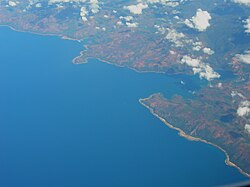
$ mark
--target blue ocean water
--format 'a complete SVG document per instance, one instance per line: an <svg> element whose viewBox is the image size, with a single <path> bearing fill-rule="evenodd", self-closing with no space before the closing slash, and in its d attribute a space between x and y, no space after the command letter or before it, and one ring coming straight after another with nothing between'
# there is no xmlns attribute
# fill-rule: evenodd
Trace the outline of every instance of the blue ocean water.
<svg viewBox="0 0 250 187"><path fill-rule="evenodd" d="M148 112L148 110L139 104L138 98L148 97L151 93L162 92L169 97L176 93L183 94L189 97L188 88L197 89L197 79L183 76L177 77L149 73L141 74L128 69L115 67L93 59L88 64L76 65L69 62L81 51L81 44L71 41L62 40L56 37L41 36L16 32L6 28L0 28L0 166L0 187L97 187L103 186L136 187L190 186L212 186L245 180L246 178L234 168L226 166L224 162L225 156L222 152L212 146L197 142L192 142L178 136L177 132L169 128ZM186 88L179 83L184 78L188 84Z"/></svg>

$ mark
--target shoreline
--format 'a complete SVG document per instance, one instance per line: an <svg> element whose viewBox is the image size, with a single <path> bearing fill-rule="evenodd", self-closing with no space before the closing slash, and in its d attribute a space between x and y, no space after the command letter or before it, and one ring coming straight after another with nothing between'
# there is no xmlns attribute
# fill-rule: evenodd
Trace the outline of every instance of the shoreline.
<svg viewBox="0 0 250 187"><path fill-rule="evenodd" d="M88 49L81 51L79 56L75 57L72 62L75 64L79 65L88 63L88 60L91 59L95 59L103 63L107 63L106 64L114 66L120 68L125 68L135 71L137 73L153 73L162 74L166 74L166 72L162 71L145 71L139 70L135 68L127 66L121 65L115 63L109 62L111 61L104 60L100 58L94 57L87 57L84 62L80 63L74 63L74 60L78 58L81 58L84 54L84 52ZM83 46L86 48L87 48L87 46Z"/></svg>
<svg viewBox="0 0 250 187"><path fill-rule="evenodd" d="M206 144L211 145L217 148L223 152L226 155L225 164L231 167L235 167L239 172L245 176L250 178L250 174L244 171L238 166L234 163L230 161L230 157L229 155L224 149L217 145L213 143L203 139L186 134L183 130L170 124L167 120L160 116L156 113L154 112L152 108L144 103L142 102L151 98L153 96L151 95L150 97L143 99L139 99L140 104L147 108L150 112L152 114L159 119L166 125L170 128L177 131L179 136L184 138L190 141L194 141L206 143Z"/></svg>
<svg viewBox="0 0 250 187"><path fill-rule="evenodd" d="M96 59L101 62L111 65L121 68L127 68L134 71L138 73L151 73L164 74L168 74L163 71L153 71L139 70L135 68L129 66L121 65L105 60L101 59L102 58L92 57L87 57L85 61L86 62L79 63L75 63L75 60L84 56L84 52L87 51L88 46L87 45L83 45L83 46L85 49L81 51L79 55L72 59L72 63L78 65L84 64L88 63L88 59ZM42 36L46 36L59 37L60 39L74 41L81 43L83 40L71 38L67 36L65 36L61 34L47 34L43 33L35 32L30 31L22 30L17 29L12 26L5 24L0 25L0 27L6 27L12 30L17 32L33 34ZM181 75L184 73L171 73L173 74L169 74L167 75Z"/></svg>
<svg viewBox="0 0 250 187"><path fill-rule="evenodd" d="M166 125L170 128L176 130L180 136L185 138L188 140L193 141L197 141L205 143L213 146L217 148L222 151L226 155L225 164L229 166L234 167L241 173L246 176L250 178L250 174L246 172L245 172L238 166L232 162L230 161L230 157L228 153L223 149L219 146L203 139L191 136L185 133L182 129L175 127L169 123L163 118L154 112L152 108L142 102L149 99L153 96L151 95L150 97L143 99L139 99L140 104L141 104L148 109L151 113L152 114L159 119ZM2 26L0 23L0 27L6 27L14 31L24 33L34 34L42 36L49 36L58 37L61 39L65 40L76 41L80 43L83 41L81 40L80 40L68 37L61 34L48 34L36 32L21 30L16 29L12 26L3 24ZM139 70L135 68L127 66L125 66L117 64L104 60L100 58L90 57L86 57L86 62L80 63L79 64L83 64L88 63L88 59L92 59L90 58L96 59L101 62L111 65L121 68L127 68L132 70L138 73L151 73L166 74L166 72L162 71L145 71ZM87 49L87 46L84 46L86 49L80 51L80 55L76 56L72 61L73 64L78 64L74 62L77 58L81 58L84 54L84 53ZM181 74L183 73L175 73L177 74L173 74L171 75Z"/></svg>
<svg viewBox="0 0 250 187"><path fill-rule="evenodd" d="M186 75L183 73L173 73L169 74L163 71L153 71L139 70L135 68L128 66L120 65L106 60L100 59L102 58L92 57L87 57L85 62L81 63L76 63L74 64L81 65L79 64L84 64L88 63L88 60L91 59L95 59L101 62L102 63L106 63L106 64L114 66L120 68L126 68L130 70L135 71L137 73L149 73L164 74L169 76L180 75ZM87 50L83 50L80 55L75 58L77 58L84 55L81 54L83 53ZM185 74L188 75L190 74ZM84 47L86 47L85 45Z"/></svg>
<svg viewBox="0 0 250 187"><path fill-rule="evenodd" d="M76 39L68 37L69 36L65 36L61 34L51 34L53 33L49 34L42 33L31 31L21 30L17 29L12 26L5 24L0 24L0 27L6 27L14 31L23 33L36 34L34 35L46 36L59 37L60 39L74 41L81 42L81 40Z"/></svg>

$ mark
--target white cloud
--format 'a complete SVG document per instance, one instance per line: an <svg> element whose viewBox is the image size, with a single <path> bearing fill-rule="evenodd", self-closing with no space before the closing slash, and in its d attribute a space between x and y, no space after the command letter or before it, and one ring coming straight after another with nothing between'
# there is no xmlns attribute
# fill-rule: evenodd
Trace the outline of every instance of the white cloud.
<svg viewBox="0 0 250 187"><path fill-rule="evenodd" d="M148 8L148 5L143 3L138 3L137 5L133 5L125 6L124 8L129 10L131 13L136 14L142 14L142 11L147 8Z"/></svg>
<svg viewBox="0 0 250 187"><path fill-rule="evenodd" d="M214 79L220 78L220 75L212 69L212 67L207 64L202 63L201 65L200 63L200 66L196 68L197 67L193 68L194 75L195 74L199 74L199 75L201 79L204 78L208 80L208 81L212 81Z"/></svg>
<svg viewBox="0 0 250 187"><path fill-rule="evenodd" d="M80 11L80 15L82 19L84 22L88 21L88 20L86 16L88 15L88 12L85 7L82 7Z"/></svg>
<svg viewBox="0 0 250 187"><path fill-rule="evenodd" d="M194 16L189 20L190 19L186 19L184 22L188 27L196 29L201 32L206 30L210 25L209 21L212 19L211 15L206 11L201 10L203 9L198 9L195 16Z"/></svg>
<svg viewBox="0 0 250 187"><path fill-rule="evenodd" d="M195 51L200 51L201 50L203 45L202 42L194 42L192 43L193 47L192 49Z"/></svg>
<svg viewBox="0 0 250 187"><path fill-rule="evenodd" d="M91 12L95 14L98 13L100 8L98 0L91 0L89 1L90 5Z"/></svg>
<svg viewBox="0 0 250 187"><path fill-rule="evenodd" d="M117 25L124 25L124 24L129 27L131 28L135 28L138 27L138 23L137 22L133 22L134 18L135 17L129 16L127 16L123 17L125 16L120 16L119 19L123 21L119 21L118 20Z"/></svg>
<svg viewBox="0 0 250 187"><path fill-rule="evenodd" d="M202 49L204 50L203 51L205 54L212 55L214 54L214 51L211 49L206 47Z"/></svg>
<svg viewBox="0 0 250 187"><path fill-rule="evenodd" d="M233 2L241 4L248 5L249 7L250 3L250 0L233 0Z"/></svg>
<svg viewBox="0 0 250 187"><path fill-rule="evenodd" d="M167 29L168 32L166 36L166 39L173 43L178 47L182 47L183 46L183 42L180 40L186 36L182 33L178 33L175 29Z"/></svg>
<svg viewBox="0 0 250 187"><path fill-rule="evenodd" d="M169 0L137 0L138 2L142 2L150 4L160 4L166 6L175 7L179 5L181 3L179 2L173 2Z"/></svg>
<svg viewBox="0 0 250 187"><path fill-rule="evenodd" d="M245 32L248 33L250 33L250 16L249 18L243 21L244 24L245 22L244 28L246 28Z"/></svg>
<svg viewBox="0 0 250 187"><path fill-rule="evenodd" d="M49 4L62 3L76 3L81 4L79 3L84 3L88 2L88 6L91 12L94 14L98 13L100 9L99 2L98 0L49 0L48 2Z"/></svg>
<svg viewBox="0 0 250 187"><path fill-rule="evenodd" d="M9 6L13 6L11 7L17 6L18 2L10 1L8 2Z"/></svg>
<svg viewBox="0 0 250 187"><path fill-rule="evenodd" d="M174 7L179 6L179 2L168 2L164 4L171 7Z"/></svg>
<svg viewBox="0 0 250 187"><path fill-rule="evenodd" d="M126 25L131 28L135 28L138 27L138 23L134 22L135 23L126 22Z"/></svg>
<svg viewBox="0 0 250 187"><path fill-rule="evenodd" d="M36 8L41 8L42 6L42 4L40 3L38 3L36 4L35 5Z"/></svg>
<svg viewBox="0 0 250 187"><path fill-rule="evenodd" d="M232 91L231 94L232 97L234 97L238 96L244 99L245 97L245 96L237 91Z"/></svg>
<svg viewBox="0 0 250 187"><path fill-rule="evenodd" d="M83 3L87 1L85 0L49 0L48 4L49 2L49 4L60 3L74 3L72 2L77 3Z"/></svg>
<svg viewBox="0 0 250 187"><path fill-rule="evenodd" d="M165 28L158 25L154 25L154 26L157 30L156 34L157 33L164 34L166 33L166 29Z"/></svg>
<svg viewBox="0 0 250 187"><path fill-rule="evenodd" d="M118 18L122 20L123 19L126 21L132 21L134 18L131 16L124 16L126 17L121 16Z"/></svg>
<svg viewBox="0 0 250 187"><path fill-rule="evenodd" d="M250 102L246 100L247 101L242 101L239 106L237 110L237 112L238 116L242 117L246 116L250 114Z"/></svg>
<svg viewBox="0 0 250 187"><path fill-rule="evenodd" d="M250 51L245 51L245 54L237 54L235 57L238 61L243 63L250 64Z"/></svg>
<svg viewBox="0 0 250 187"><path fill-rule="evenodd" d="M116 24L119 26L123 25L124 24L120 21L119 20Z"/></svg>
<svg viewBox="0 0 250 187"><path fill-rule="evenodd" d="M250 125L248 124L246 124L245 127L246 132L249 133L250 133Z"/></svg>
<svg viewBox="0 0 250 187"><path fill-rule="evenodd" d="M220 81L217 85L218 88L222 88L223 85Z"/></svg>
<svg viewBox="0 0 250 187"><path fill-rule="evenodd" d="M212 67L208 64L201 62L201 59L197 58L192 58L189 56L185 55L181 60L181 63L184 64L188 65L188 66L192 67L193 73L195 74L199 74L199 75L201 79L204 78L208 80L208 81L212 81L214 79L220 78L220 75L212 69Z"/></svg>
<svg viewBox="0 0 250 187"><path fill-rule="evenodd" d="M181 63L184 63L188 65L189 66L194 67L198 67L201 62L200 63L200 59L196 59L192 58L189 56L183 56L182 61L181 59Z"/></svg>

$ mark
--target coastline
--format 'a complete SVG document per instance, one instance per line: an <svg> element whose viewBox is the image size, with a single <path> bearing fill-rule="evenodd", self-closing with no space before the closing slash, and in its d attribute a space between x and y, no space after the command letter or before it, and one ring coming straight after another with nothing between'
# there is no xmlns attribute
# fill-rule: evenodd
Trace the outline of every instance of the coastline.
<svg viewBox="0 0 250 187"><path fill-rule="evenodd" d="M181 129L174 126L169 123L163 118L154 112L152 108L142 102L151 98L152 96L149 97L144 99L139 99L140 104L141 104L148 109L151 113L152 114L159 119L166 125L170 128L176 130L180 136L185 138L188 140L193 141L197 141L205 143L213 146L218 148L220 150L226 155L225 164L229 166L237 168L239 172L246 176L250 178L250 173L245 172L238 166L234 163L230 161L230 157L228 153L222 148L219 146L215 144L200 138L194 137L187 134ZM88 62L88 59L92 59L90 58L96 59L107 64L122 68L127 68L132 70L138 73L156 73L165 74L165 72L161 71L144 71L133 68L134 67L125 66L113 63L109 61L104 60L100 58L91 57L87 57L85 62L81 63L74 63L74 62L77 58L81 58L84 54L84 53L87 49L87 47L88 46L84 46L86 49L85 49L79 52L81 53L71 61L75 64L84 64ZM13 27L9 25L0 25L0 27L5 27L9 28L14 31L19 32L25 33L34 34L42 36L51 36L58 37L64 40L69 40L73 41L82 42L82 40L80 40L68 37L61 34L47 34L36 32L21 30L16 29ZM183 74L181 73L175 73L178 74Z"/></svg>
<svg viewBox="0 0 250 187"><path fill-rule="evenodd" d="M224 149L217 145L213 143L203 139L186 134L183 130L170 124L167 120L160 116L156 113L154 112L152 108L144 103L143 102L151 98L153 96L151 95L150 97L142 99L139 99L140 104L147 108L150 112L152 114L159 119L166 125L170 128L176 130L178 132L179 136L183 137L188 140L190 141L194 141L201 142L211 145L217 148L222 151L226 155L225 164L229 166L234 167L242 174L250 178L250 174L246 172L234 163L230 161L230 157L229 155Z"/></svg>
<svg viewBox="0 0 250 187"><path fill-rule="evenodd" d="M125 66L113 63L109 61L104 60L100 58L93 57L89 57L85 60L88 61L86 60L93 58L91 59L96 59L101 62L103 62L107 64L121 68L127 68L134 71L138 73L154 73L165 74L165 72L157 71L144 71L138 70L134 68L127 66Z"/></svg>
<svg viewBox="0 0 250 187"><path fill-rule="evenodd" d="M153 71L139 70L135 68L129 66L121 65L114 63L111 62L100 58L94 57L87 57L84 62L80 63L75 63L75 62L78 58L82 58L84 55L85 51L87 51L88 46L86 45L82 46L85 48L84 50L80 51L80 54L74 58L72 59L72 63L77 65L84 64L88 63L88 59L96 59L101 62L121 68L127 68L132 70L138 73L151 73L166 74L166 72L162 71ZM68 37L61 34L48 34L36 32L21 30L17 29L12 26L5 24L0 25L0 27L6 27L12 30L17 32L33 34L43 36L47 36L58 37L64 40L76 41L80 43L84 40L80 40ZM182 74L184 73L173 73L170 75L177 75Z"/></svg>
<svg viewBox="0 0 250 187"><path fill-rule="evenodd" d="M88 59L95 59L103 63L107 63L106 64L114 66L120 68L125 68L135 71L137 73L150 73L165 74L170 76L174 75L172 76L177 75L183 75L183 73L177 73L167 74L166 72L162 71L153 71L139 70L135 68L128 66L120 65L115 63L109 62L111 61L104 60L100 58L94 57L87 57L85 62L81 63L74 63L77 64L84 64L88 63ZM87 50L83 50L80 55L75 58L77 58L84 55L81 55ZM85 45L84 47L86 47Z"/></svg>
<svg viewBox="0 0 250 187"><path fill-rule="evenodd" d="M76 39L68 37L69 36L65 36L61 34L48 34L36 32L21 30L17 29L12 26L5 24L0 24L0 27L6 27L12 30L17 32L26 33L38 35L43 36L49 36L58 37L64 40L69 40L74 41L81 42L81 40Z"/></svg>

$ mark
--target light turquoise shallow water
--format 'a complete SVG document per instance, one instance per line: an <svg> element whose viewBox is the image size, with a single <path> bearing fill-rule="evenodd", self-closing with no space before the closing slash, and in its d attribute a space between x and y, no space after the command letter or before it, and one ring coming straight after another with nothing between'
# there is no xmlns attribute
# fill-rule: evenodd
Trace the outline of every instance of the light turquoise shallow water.
<svg viewBox="0 0 250 187"><path fill-rule="evenodd" d="M240 181L246 179L236 169L225 165L224 161L225 157L223 153L212 146L201 143L187 141L179 136L175 131L170 129L149 113L149 111L138 103L139 98L146 97L155 92L162 92L169 97L176 93L187 95L187 88L195 88L198 80L183 76L173 78L158 74L140 74L125 68L119 68L105 64L93 59L87 64L81 65L75 65L69 62L81 51L81 46L75 42L62 40L56 37L47 37L15 32L5 28L0 28L0 165L0 187L42 187L49 186L53 187L104 186L156 187L175 186L208 186ZM184 89L179 82L184 79L188 84Z"/></svg>

